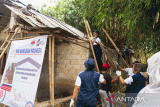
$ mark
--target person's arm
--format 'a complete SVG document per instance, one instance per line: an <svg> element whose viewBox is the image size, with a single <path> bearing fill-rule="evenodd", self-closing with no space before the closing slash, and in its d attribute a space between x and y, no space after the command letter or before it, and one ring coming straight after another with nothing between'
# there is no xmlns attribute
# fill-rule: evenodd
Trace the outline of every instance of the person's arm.
<svg viewBox="0 0 160 107"><path fill-rule="evenodd" d="M94 42L95 42L98 46L101 42L100 38L97 38Z"/></svg>
<svg viewBox="0 0 160 107"><path fill-rule="evenodd" d="M124 84L129 84L133 82L133 80L132 76L131 76L124 80L121 75L119 78L123 85Z"/></svg>
<svg viewBox="0 0 160 107"><path fill-rule="evenodd" d="M124 69L119 65L116 67L121 71L126 72L125 69Z"/></svg>
<svg viewBox="0 0 160 107"><path fill-rule="evenodd" d="M79 92L80 88L80 86L75 86L73 93L72 99L74 100L77 96Z"/></svg>
<svg viewBox="0 0 160 107"><path fill-rule="evenodd" d="M117 81L119 77L117 75L115 78L111 80L111 84L115 84Z"/></svg>
<svg viewBox="0 0 160 107"><path fill-rule="evenodd" d="M85 38L88 39L90 38L86 36Z"/></svg>
<svg viewBox="0 0 160 107"><path fill-rule="evenodd" d="M105 84L106 84L106 80L105 80L103 75L101 74L100 73L99 81L100 83Z"/></svg>
<svg viewBox="0 0 160 107"><path fill-rule="evenodd" d="M104 82L103 80L102 84L106 84L106 80L104 78Z"/></svg>
<svg viewBox="0 0 160 107"><path fill-rule="evenodd" d="M119 78L122 83L123 84L127 84L122 77L121 75Z"/></svg>

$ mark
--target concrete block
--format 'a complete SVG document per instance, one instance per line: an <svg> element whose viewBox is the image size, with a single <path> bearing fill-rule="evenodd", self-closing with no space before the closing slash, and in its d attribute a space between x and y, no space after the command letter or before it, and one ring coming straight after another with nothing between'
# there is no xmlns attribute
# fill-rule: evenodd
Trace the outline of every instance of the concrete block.
<svg viewBox="0 0 160 107"><path fill-rule="evenodd" d="M66 67L66 69L73 69L73 65L69 64L67 64Z"/></svg>
<svg viewBox="0 0 160 107"><path fill-rule="evenodd" d="M74 65L79 65L80 64L80 60L71 60L71 64Z"/></svg>
<svg viewBox="0 0 160 107"><path fill-rule="evenodd" d="M73 69L78 70L76 69L80 69L80 65L73 65Z"/></svg>

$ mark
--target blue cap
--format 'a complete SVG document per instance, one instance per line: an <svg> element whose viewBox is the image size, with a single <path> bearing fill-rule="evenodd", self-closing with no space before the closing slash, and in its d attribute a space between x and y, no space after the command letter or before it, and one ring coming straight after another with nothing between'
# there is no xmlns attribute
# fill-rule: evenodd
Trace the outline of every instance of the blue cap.
<svg viewBox="0 0 160 107"><path fill-rule="evenodd" d="M95 32L99 35L99 31L92 31Z"/></svg>
<svg viewBox="0 0 160 107"><path fill-rule="evenodd" d="M84 62L85 67L89 70L93 70L95 66L95 62L93 58L91 58L87 60Z"/></svg>

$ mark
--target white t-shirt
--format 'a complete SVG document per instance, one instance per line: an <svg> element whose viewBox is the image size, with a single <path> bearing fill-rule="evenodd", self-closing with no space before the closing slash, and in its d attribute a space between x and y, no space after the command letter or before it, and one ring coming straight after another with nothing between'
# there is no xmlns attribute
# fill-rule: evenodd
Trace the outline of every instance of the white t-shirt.
<svg viewBox="0 0 160 107"><path fill-rule="evenodd" d="M78 74L75 84L77 86L81 86L81 79ZM104 77L101 73L100 75L99 80L100 83L104 82Z"/></svg>
<svg viewBox="0 0 160 107"><path fill-rule="evenodd" d="M133 70L132 72L132 68L125 68L126 74L127 72L129 77L130 76L134 75Z"/></svg>
<svg viewBox="0 0 160 107"><path fill-rule="evenodd" d="M98 45L94 42L92 41L96 38L95 42L96 41L97 42L101 42L101 41L99 37L95 38L97 37L91 37L91 40L93 45Z"/></svg>
<svg viewBox="0 0 160 107"><path fill-rule="evenodd" d="M132 76L129 76L128 78L124 80L127 84L131 84L133 81L133 80Z"/></svg>
<svg viewBox="0 0 160 107"><path fill-rule="evenodd" d="M130 76L124 80L127 84L131 84L133 81L133 80L132 76ZM140 73L143 75L141 71ZM133 74L134 76L134 73Z"/></svg>

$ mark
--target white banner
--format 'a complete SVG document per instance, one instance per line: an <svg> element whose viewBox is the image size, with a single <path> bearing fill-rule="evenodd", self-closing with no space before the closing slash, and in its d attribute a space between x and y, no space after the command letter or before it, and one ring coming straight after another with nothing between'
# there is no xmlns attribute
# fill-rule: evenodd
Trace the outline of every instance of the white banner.
<svg viewBox="0 0 160 107"><path fill-rule="evenodd" d="M47 37L49 36L45 35L47 36L42 36L30 39L22 40L12 41L8 56L3 75L1 82L0 91L0 102L11 107L33 107L37 90L38 85L41 72L42 65L44 57L45 49L47 41Z"/></svg>

